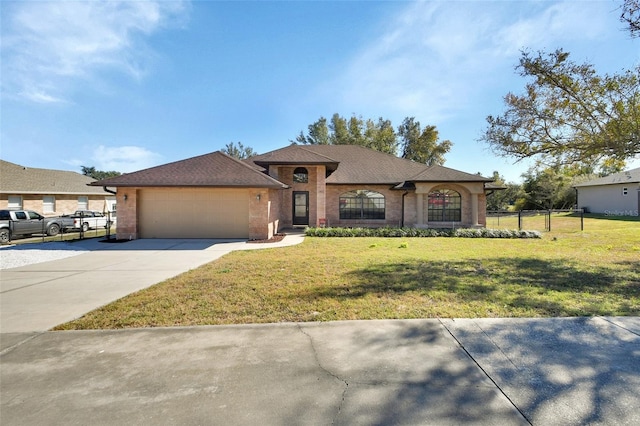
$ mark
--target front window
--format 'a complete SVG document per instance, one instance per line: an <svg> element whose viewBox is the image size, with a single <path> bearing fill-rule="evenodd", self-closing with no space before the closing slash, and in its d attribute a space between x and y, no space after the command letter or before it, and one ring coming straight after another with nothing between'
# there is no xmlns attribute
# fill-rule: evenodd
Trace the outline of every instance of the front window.
<svg viewBox="0 0 640 426"><path fill-rule="evenodd" d="M86 196L79 196L78 199L78 205L77 210L88 210L88 197Z"/></svg>
<svg viewBox="0 0 640 426"><path fill-rule="evenodd" d="M55 197L53 196L44 196L43 199L43 213L47 214L48 213L54 213L55 211Z"/></svg>
<svg viewBox="0 0 640 426"><path fill-rule="evenodd" d="M308 183L308 173L307 169L302 167L299 167L294 170L293 179L294 183Z"/></svg>
<svg viewBox="0 0 640 426"><path fill-rule="evenodd" d="M433 222L461 222L461 196L457 191L443 189L430 192L428 196L428 221Z"/></svg>
<svg viewBox="0 0 640 426"><path fill-rule="evenodd" d="M22 209L22 196L16 195L9 195L8 198L8 209L13 210L17 210Z"/></svg>
<svg viewBox="0 0 640 426"><path fill-rule="evenodd" d="M366 190L356 190L348 192L342 194L339 199L339 207L340 219L385 219L385 197L378 192Z"/></svg>

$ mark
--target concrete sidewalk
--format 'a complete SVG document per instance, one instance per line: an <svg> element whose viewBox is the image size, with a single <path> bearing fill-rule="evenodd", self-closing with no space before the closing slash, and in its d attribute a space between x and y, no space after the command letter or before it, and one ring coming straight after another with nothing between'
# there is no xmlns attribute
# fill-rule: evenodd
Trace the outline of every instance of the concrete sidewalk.
<svg viewBox="0 0 640 426"><path fill-rule="evenodd" d="M557 318L553 319L402 320L145 329L113 331L76 331L5 335L0 362L0 422L4 425L81 424L104 425L391 425L586 425L640 425L640 318Z"/></svg>
<svg viewBox="0 0 640 426"><path fill-rule="evenodd" d="M283 241L272 243L249 243L245 240L189 239L142 239L119 243L102 243L94 239L75 242L74 245L90 251L77 256L0 271L0 332L5 333L46 331L57 325L77 318L88 312L125 296L212 261L232 251L281 247L301 243L304 238L303 233L294 231L287 234ZM12 248L2 248L1 255Z"/></svg>

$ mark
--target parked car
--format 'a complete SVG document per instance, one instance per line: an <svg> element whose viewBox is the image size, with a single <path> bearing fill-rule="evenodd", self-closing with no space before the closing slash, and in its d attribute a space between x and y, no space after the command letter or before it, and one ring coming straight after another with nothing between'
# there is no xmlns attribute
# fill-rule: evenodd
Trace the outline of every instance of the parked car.
<svg viewBox="0 0 640 426"><path fill-rule="evenodd" d="M108 228L112 225L112 221L106 216L101 212L97 211L85 210L78 210L73 215L68 216L74 219L73 226L74 229L80 229L84 232L88 231L89 229Z"/></svg>
<svg viewBox="0 0 640 426"><path fill-rule="evenodd" d="M72 218L58 217L47 218L34 211L28 210L0 210L0 243L6 243L14 236L18 235L27 236L34 234L40 234L44 233L50 236L55 236L62 230L74 227L74 222Z"/></svg>

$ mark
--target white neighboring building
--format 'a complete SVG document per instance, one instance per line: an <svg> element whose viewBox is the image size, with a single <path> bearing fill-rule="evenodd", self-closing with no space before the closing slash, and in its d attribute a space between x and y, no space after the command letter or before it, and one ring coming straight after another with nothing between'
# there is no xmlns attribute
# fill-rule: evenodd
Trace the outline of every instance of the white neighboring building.
<svg viewBox="0 0 640 426"><path fill-rule="evenodd" d="M577 192L577 202L578 208L584 208L586 212L604 214L610 216L640 216L640 168L630 170L614 174L601 178L575 185Z"/></svg>

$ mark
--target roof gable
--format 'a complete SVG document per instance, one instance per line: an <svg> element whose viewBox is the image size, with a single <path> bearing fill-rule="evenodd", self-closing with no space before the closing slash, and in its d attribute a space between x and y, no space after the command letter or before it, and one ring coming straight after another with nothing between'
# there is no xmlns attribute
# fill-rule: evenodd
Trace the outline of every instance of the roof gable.
<svg viewBox="0 0 640 426"><path fill-rule="evenodd" d="M286 147L249 158L250 161L260 166L297 164L301 165L308 164L306 165L324 164L329 166L336 165L340 162L323 154L315 152L310 146L291 145Z"/></svg>
<svg viewBox="0 0 640 426"><path fill-rule="evenodd" d="M286 186L282 183L264 174L252 167L220 151L219 151L134 172L92 183L92 185L98 186L129 187L134 186L145 187L157 186L161 187L198 186L221 187L265 187L282 188Z"/></svg>
<svg viewBox="0 0 640 426"><path fill-rule="evenodd" d="M638 168L614 174L601 178L589 181L574 185L574 187L596 186L605 185L640 183L640 168Z"/></svg>
<svg viewBox="0 0 640 426"><path fill-rule="evenodd" d="M409 176L417 174L425 169L426 165L417 163L365 147L356 145L293 145L259 156L250 158L258 165L279 164L327 164L329 170L334 172L325 180L329 184L395 184L405 181ZM296 159L301 161L292 161Z"/></svg>
<svg viewBox="0 0 640 426"><path fill-rule="evenodd" d="M0 192L4 193L23 194L67 194L90 195L108 195L103 189L88 186L94 179L76 172L68 171L26 167L2 160L0 160Z"/></svg>

